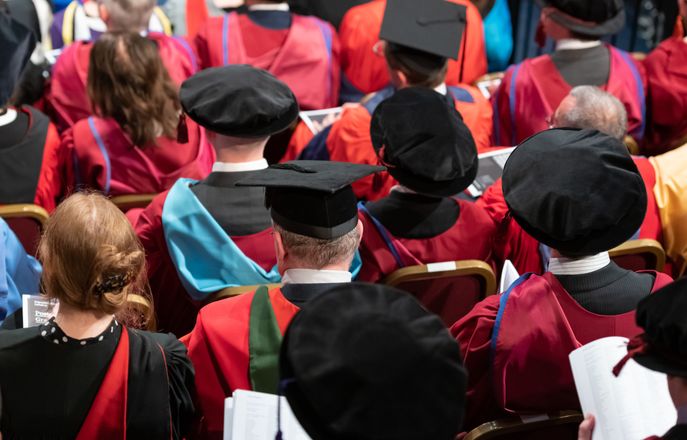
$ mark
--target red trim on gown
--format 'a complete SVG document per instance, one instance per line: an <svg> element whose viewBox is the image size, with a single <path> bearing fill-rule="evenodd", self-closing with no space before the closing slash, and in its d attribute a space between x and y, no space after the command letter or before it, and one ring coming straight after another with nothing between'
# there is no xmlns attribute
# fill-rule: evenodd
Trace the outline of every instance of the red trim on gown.
<svg viewBox="0 0 687 440"><path fill-rule="evenodd" d="M189 356L194 365L199 408L202 418L202 438L215 439L222 439L224 398L231 396L235 389L251 390L249 375L249 331L250 309L254 294L254 292L209 304L200 311L193 331L182 339L188 350ZM269 295L279 328L283 334L294 315L298 312L299 308L288 301L282 294L280 288L270 290Z"/></svg>
<svg viewBox="0 0 687 440"><path fill-rule="evenodd" d="M386 63L382 56L378 56L373 53L373 47L377 43L382 24L386 0L377 0L353 7L345 15L339 27L341 46L341 59L342 69L348 81L363 94L372 93L389 85L390 81ZM464 37L457 60L449 60L449 66L447 74L447 85L471 84L487 72L487 62L482 19L478 9L468 0L450 0L453 2L467 7L467 42ZM460 75L463 49L467 45L462 81Z"/></svg>
<svg viewBox="0 0 687 440"><path fill-rule="evenodd" d="M127 405L129 361L129 336L126 328L122 328L120 339L103 381L85 420L77 436L77 440L101 439L105 440L126 439Z"/></svg>
<svg viewBox="0 0 687 440"><path fill-rule="evenodd" d="M608 336L621 336L631 338L642 332L635 322L635 311L613 316L597 315L582 308L563 288L553 274L547 272L543 276L533 275L510 292L500 323L494 353L492 349L492 335L495 329L499 304L504 295L494 295L482 301L465 317L454 324L450 332L459 342L466 367L469 371L468 398L465 429L470 429L484 422L506 416L510 413L535 413L580 408L567 355L573 350L593 340ZM655 273L656 277L652 292L671 282L671 278L661 273Z"/></svg>

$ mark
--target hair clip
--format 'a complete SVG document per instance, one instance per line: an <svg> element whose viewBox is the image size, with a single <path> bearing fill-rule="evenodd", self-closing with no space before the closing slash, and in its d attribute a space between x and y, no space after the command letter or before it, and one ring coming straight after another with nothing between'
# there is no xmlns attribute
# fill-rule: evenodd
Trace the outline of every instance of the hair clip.
<svg viewBox="0 0 687 440"><path fill-rule="evenodd" d="M94 291L95 295L100 296L106 293L118 293L129 283L131 278L129 274L116 274L108 277L104 280L96 284Z"/></svg>

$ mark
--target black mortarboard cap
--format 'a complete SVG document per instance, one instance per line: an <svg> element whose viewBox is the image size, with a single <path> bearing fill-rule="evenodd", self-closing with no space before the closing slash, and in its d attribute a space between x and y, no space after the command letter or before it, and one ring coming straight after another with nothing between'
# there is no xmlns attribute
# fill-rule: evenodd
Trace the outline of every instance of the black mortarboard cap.
<svg viewBox="0 0 687 440"><path fill-rule="evenodd" d="M388 0L379 39L446 58L457 59L459 53L462 37L466 24L466 7L444 0Z"/></svg>
<svg viewBox="0 0 687 440"><path fill-rule="evenodd" d="M283 391L296 417L313 440L417 440L453 440L462 426L467 376L462 364L459 347L439 318L429 313L409 294L388 286L359 283L350 283L337 286L309 301L294 318L285 333L280 354L280 375Z"/></svg>
<svg viewBox="0 0 687 440"><path fill-rule="evenodd" d="M638 363L650 369L675 376L687 377L687 318L687 278L682 278L657 291L640 301L636 314L637 325L643 328L645 332L643 338L647 345L645 350L632 356Z"/></svg>
<svg viewBox="0 0 687 440"><path fill-rule="evenodd" d="M381 103L373 113L370 131L373 145L383 163L387 166L390 174L402 185L414 191L425 194L439 196L450 196L461 192L474 181L478 168L477 150L471 132L464 123L460 114L455 108L453 100L427 88L412 87L402 89Z"/></svg>
<svg viewBox="0 0 687 440"><path fill-rule="evenodd" d="M611 249L629 239L640 227L646 214L647 196L644 182L626 147L621 141L595 130L584 130L564 128L543 131L528 138L513 151L505 165L503 175L503 188L505 200L515 220L528 233L541 242L567 255L590 255Z"/></svg>
<svg viewBox="0 0 687 440"><path fill-rule="evenodd" d="M180 90L180 98L183 109L195 122L209 130L223 135L244 138L258 138L270 136L286 129L297 119L299 110L295 96L287 85L266 71L246 65L233 65L206 69L184 81Z"/></svg>
<svg viewBox="0 0 687 440"><path fill-rule="evenodd" d="M0 11L0 59L2 59L0 66L0 106L5 106L14 92L14 90L21 78L24 68L28 62L36 44L36 40L32 31L14 19L4 11Z"/></svg>
<svg viewBox="0 0 687 440"><path fill-rule="evenodd" d="M591 37L600 37L617 33L623 28L626 19L623 0L536 0L540 7L554 7L563 13L553 12L550 17L563 26L579 34Z"/></svg>
<svg viewBox="0 0 687 440"><path fill-rule="evenodd" d="M331 161L309 161L301 160L272 165L264 170L238 182L237 186L266 186L265 202L275 223L290 232L315 238L330 240L344 235L355 228L358 220L357 209L357 200L350 184L357 180L385 169L384 167Z"/></svg>

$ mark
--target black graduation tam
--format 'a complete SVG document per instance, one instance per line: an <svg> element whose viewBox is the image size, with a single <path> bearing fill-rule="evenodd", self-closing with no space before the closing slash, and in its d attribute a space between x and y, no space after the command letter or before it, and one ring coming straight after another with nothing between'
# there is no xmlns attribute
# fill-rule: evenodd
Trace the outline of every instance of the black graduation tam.
<svg viewBox="0 0 687 440"><path fill-rule="evenodd" d="M647 368L675 376L687 377L687 278L682 278L668 285L640 301L636 314L636 323L646 331L642 337L645 348L633 356L636 361Z"/></svg>
<svg viewBox="0 0 687 440"><path fill-rule="evenodd" d="M438 196L452 196L462 191L474 181L478 168L477 150L471 133L451 100L435 91L425 88L414 87L402 89L381 103L373 113L370 130L373 146L393 177L402 185L419 193Z"/></svg>
<svg viewBox="0 0 687 440"><path fill-rule="evenodd" d="M457 59L459 53L462 37L466 24L466 7L444 0L388 0L379 38L385 41L415 49L445 58Z"/></svg>
<svg viewBox="0 0 687 440"><path fill-rule="evenodd" d="M457 344L438 317L429 313L409 294L388 286L358 283L339 285L313 299L294 317L285 334L280 353L280 373L282 389L296 417L313 440L392 440L453 440L461 428L467 379Z"/></svg>
<svg viewBox="0 0 687 440"><path fill-rule="evenodd" d="M647 205L647 194L642 178L624 144L618 140L595 130L563 129L551 129L536 134L527 139L513 151L504 168L503 177L503 189L506 202L515 220L528 233L541 242L567 255L574 256L589 255L608 250L626 241L638 230L645 216Z"/></svg>
<svg viewBox="0 0 687 440"><path fill-rule="evenodd" d="M224 135L245 138L257 138L266 137L282 131L290 126L297 119L299 111L296 99L289 87L266 71L246 65L233 65L206 69L192 76L181 85L180 98L183 109L195 122L209 130Z"/></svg>
<svg viewBox="0 0 687 440"><path fill-rule="evenodd" d="M11 97L17 84L20 80L24 69L29 60L35 46L36 40L32 31L11 17L4 11L0 10L0 58L2 61L0 64L0 106L5 106Z"/></svg>
<svg viewBox="0 0 687 440"><path fill-rule="evenodd" d="M600 37L617 33L622 29L625 24L624 0L536 0L541 7L551 6L559 10L563 14L554 12L550 15L552 19L568 29L579 34L592 37Z"/></svg>
<svg viewBox="0 0 687 440"><path fill-rule="evenodd" d="M266 186L265 204L270 210L272 219L280 226L290 232L315 238L330 240L340 237L353 230L358 223L357 200L350 184L361 178L384 170L384 167L331 161L310 161L302 160L272 165L264 171L237 182L237 186Z"/></svg>

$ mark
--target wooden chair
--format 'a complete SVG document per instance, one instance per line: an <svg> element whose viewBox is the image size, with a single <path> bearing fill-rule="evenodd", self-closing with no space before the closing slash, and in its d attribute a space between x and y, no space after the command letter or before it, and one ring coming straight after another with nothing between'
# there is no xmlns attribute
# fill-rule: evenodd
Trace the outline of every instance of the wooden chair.
<svg viewBox="0 0 687 440"><path fill-rule="evenodd" d="M136 324L143 324L141 325L136 325L136 327L141 327L146 330L152 331L156 331L156 319L153 307L149 299L142 295L138 294L127 294L126 306L130 314L134 315L132 318Z"/></svg>
<svg viewBox="0 0 687 440"><path fill-rule="evenodd" d="M535 440L542 439L573 440L577 439L578 428L583 419L583 415L578 411L561 411L552 413L528 416L513 417L484 423L468 433L463 440L488 440L492 439L515 440Z"/></svg>
<svg viewBox="0 0 687 440"><path fill-rule="evenodd" d="M400 269L387 276L382 283L411 293L430 311L440 316L446 325L450 326L470 311L475 304L489 295L496 293L497 285L495 275L491 268L487 263L477 260L464 260L413 266Z"/></svg>
<svg viewBox="0 0 687 440"><path fill-rule="evenodd" d="M208 303L213 302L232 297L241 295L247 293L253 292L263 285L249 285L247 286L241 286L229 287L219 291L209 297L206 301ZM264 285L270 290L282 286L281 282L274 284L268 284Z"/></svg>
<svg viewBox="0 0 687 440"><path fill-rule="evenodd" d="M121 211L125 213L132 209L140 208L144 208L148 206L153 199L158 194L130 194L128 195L124 195L112 197L111 200Z"/></svg>
<svg viewBox="0 0 687 440"><path fill-rule="evenodd" d="M650 270L663 271L666 259L665 252L660 243L651 239L639 239L626 242L608 252L610 256L616 264L628 270L638 271L641 270Z"/></svg>
<svg viewBox="0 0 687 440"><path fill-rule="evenodd" d="M8 205L0 206L0 215L15 233L29 255L36 255L37 248L43 228L49 216L48 212L43 208L39 206L31 204L12 204Z"/></svg>

